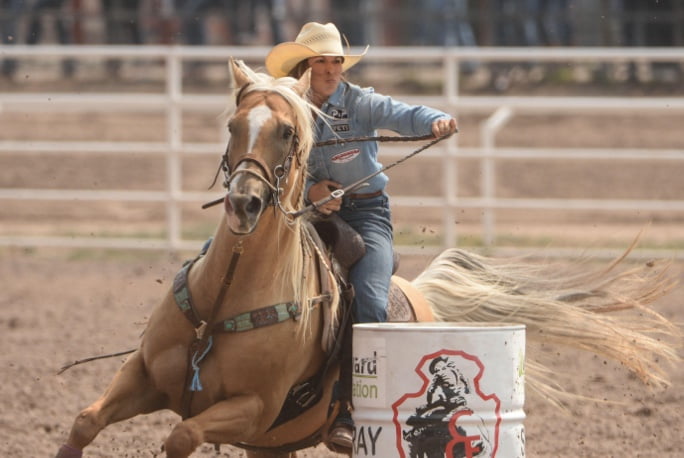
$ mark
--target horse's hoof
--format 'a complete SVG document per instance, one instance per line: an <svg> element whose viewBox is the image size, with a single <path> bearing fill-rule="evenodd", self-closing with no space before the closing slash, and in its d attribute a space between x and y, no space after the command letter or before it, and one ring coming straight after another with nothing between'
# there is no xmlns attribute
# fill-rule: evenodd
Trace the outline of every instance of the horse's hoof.
<svg viewBox="0 0 684 458"><path fill-rule="evenodd" d="M66 444L64 444L57 453L56 458L82 458L82 450L72 447Z"/></svg>

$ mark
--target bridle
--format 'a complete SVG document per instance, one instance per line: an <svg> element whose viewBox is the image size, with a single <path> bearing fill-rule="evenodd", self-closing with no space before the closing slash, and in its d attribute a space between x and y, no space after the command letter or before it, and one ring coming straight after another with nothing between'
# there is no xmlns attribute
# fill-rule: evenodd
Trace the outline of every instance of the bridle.
<svg viewBox="0 0 684 458"><path fill-rule="evenodd" d="M300 144L296 130L293 129L291 137L292 140L289 151L285 156L282 162L274 166L272 170L259 156L251 152L247 153L238 159L234 166L231 167L230 160L230 141L227 146L213 180L210 188L213 187L218 180L219 175L222 171L224 175L223 186L227 191L233 179L240 174L249 174L263 182L270 189L270 198L268 203L277 207L280 211L286 215L291 214L282 206L281 197L284 189L281 185L283 180L287 180L292 165L292 161L296 159L298 167L301 165L300 156L297 152ZM259 173L249 168L239 168L240 164L251 162L256 164L262 173ZM225 196L202 205L203 209L207 208L220 203L225 199Z"/></svg>
<svg viewBox="0 0 684 458"><path fill-rule="evenodd" d="M229 144L210 187L214 186L218 178L218 174L223 170L225 175L224 186L227 189L233 177L239 173L250 173L264 182L271 190L271 203L277 206L283 214L291 218L296 218L336 198L340 198L345 194L363 186L367 180L403 162L430 147L454 135L451 134L437 138L431 135L421 136L377 136L346 139L336 139L315 143L314 147L362 141L395 142L422 141L430 139L431 141L402 158L359 180L344 188L333 190L329 196L311 204L298 211L288 211L283 208L280 201L280 196L283 190L280 186L280 180L288 174L292 159L298 146L299 140L295 132L292 148L283 163L275 166L273 172L269 174L269 168L257 157L251 156L240 159L237 165L244 161L256 162L269 179L249 169L243 169L237 170L231 174L228 162ZM223 202L225 196L201 205L205 209ZM270 182L275 178L275 185Z"/></svg>

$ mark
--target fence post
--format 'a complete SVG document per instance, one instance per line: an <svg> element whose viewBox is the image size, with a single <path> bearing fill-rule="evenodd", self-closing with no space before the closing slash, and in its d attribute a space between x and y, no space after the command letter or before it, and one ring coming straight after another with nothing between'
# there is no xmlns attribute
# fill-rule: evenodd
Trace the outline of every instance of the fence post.
<svg viewBox="0 0 684 458"><path fill-rule="evenodd" d="M495 236L494 219L494 208L496 183L495 170L495 160L492 156L495 145L495 137L499 130L504 127L507 122L513 115L513 110L507 106L502 106L495 111L492 115L485 120L481 126L481 136L482 150L481 171L482 175L481 180L483 208L482 222L483 224L483 241L485 246L490 247L494 242Z"/></svg>
<svg viewBox="0 0 684 458"><path fill-rule="evenodd" d="M457 234L455 221L456 216L458 189L458 172L453 152L456 147L457 141L457 135L454 135L444 143L447 143L443 148L443 195L445 204L442 211L443 239L443 248L447 248L451 246L456 242ZM443 58L444 76L443 95L448 104L449 112L448 114L453 115L451 111L457 107L459 91L459 63L458 58L449 53L445 53Z"/></svg>
<svg viewBox="0 0 684 458"><path fill-rule="evenodd" d="M167 180L166 184L167 196L167 238L169 249L175 251L180 248L181 240L181 211L179 207L179 202L182 190L181 155L182 151L182 109L181 105L182 95L182 58L176 51L176 47L169 47L166 57L166 89L168 105L166 119L168 151L166 157L166 164Z"/></svg>

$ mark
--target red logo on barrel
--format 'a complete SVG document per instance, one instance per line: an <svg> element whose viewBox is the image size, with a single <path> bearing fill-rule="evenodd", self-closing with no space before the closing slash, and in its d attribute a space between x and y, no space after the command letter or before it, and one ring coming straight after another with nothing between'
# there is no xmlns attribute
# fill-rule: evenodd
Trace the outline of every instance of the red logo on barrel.
<svg viewBox="0 0 684 458"><path fill-rule="evenodd" d="M495 457L498 449L499 432L502 419L500 409L502 404L496 394L485 394L480 387L485 368L479 358L461 351L442 350L422 357L415 370L422 381L417 391L406 394L392 404L393 420L396 431L396 443L400 458L419 456L456 458ZM496 419L487 424L483 418Z"/></svg>

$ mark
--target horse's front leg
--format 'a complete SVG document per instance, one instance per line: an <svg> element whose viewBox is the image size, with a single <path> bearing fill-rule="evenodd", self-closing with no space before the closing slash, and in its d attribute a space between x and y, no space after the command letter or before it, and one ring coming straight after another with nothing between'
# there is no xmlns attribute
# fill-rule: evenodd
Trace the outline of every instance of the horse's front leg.
<svg viewBox="0 0 684 458"><path fill-rule="evenodd" d="M80 413L75 420L67 441L59 451L56 458L81 458L83 448L92 442L100 431L110 424L144 413L148 413L163 408L165 403L165 396L157 390L153 389L147 376L141 354L139 350L130 356L118 371L104 394L95 402Z"/></svg>
<svg viewBox="0 0 684 458"><path fill-rule="evenodd" d="M187 458L200 445L205 442L214 443L227 443L238 442L253 435L257 432L259 420L263 411L263 400L255 394L236 396L216 403L199 414L180 423L175 427L165 442L165 449L168 458Z"/></svg>

